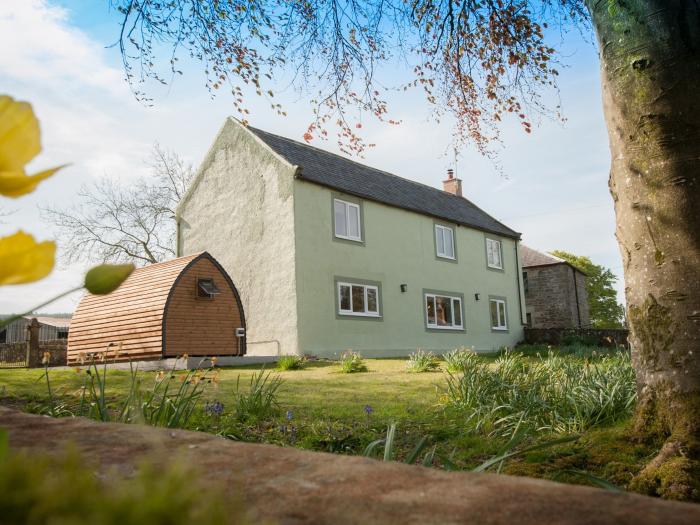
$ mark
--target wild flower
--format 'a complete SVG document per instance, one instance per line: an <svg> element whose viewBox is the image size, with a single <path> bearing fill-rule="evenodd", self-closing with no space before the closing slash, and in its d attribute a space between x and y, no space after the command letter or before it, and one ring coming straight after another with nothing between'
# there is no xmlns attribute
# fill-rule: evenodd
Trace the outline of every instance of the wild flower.
<svg viewBox="0 0 700 525"><path fill-rule="evenodd" d="M224 410L224 404L219 401L213 401L215 402L205 404L204 411L207 414L211 416L221 416Z"/></svg>
<svg viewBox="0 0 700 525"><path fill-rule="evenodd" d="M289 422L293 417L293 411L289 410L286 413L286 418Z"/></svg>
<svg viewBox="0 0 700 525"><path fill-rule="evenodd" d="M216 356L215 356L211 358L211 365L212 367L216 366L216 365L218 361L218 357Z"/></svg>
<svg viewBox="0 0 700 525"><path fill-rule="evenodd" d="M368 416L372 414L374 411L374 409L368 404L364 406L364 411Z"/></svg>
<svg viewBox="0 0 700 525"><path fill-rule="evenodd" d="M50 360L50 353L46 351L44 353L43 351L42 364L47 365L49 364Z"/></svg>

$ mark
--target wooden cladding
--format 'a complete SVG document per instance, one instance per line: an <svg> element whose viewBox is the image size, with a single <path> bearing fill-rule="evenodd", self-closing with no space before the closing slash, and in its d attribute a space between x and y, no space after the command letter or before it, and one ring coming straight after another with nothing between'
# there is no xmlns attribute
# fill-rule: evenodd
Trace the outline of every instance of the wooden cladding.
<svg viewBox="0 0 700 525"><path fill-rule="evenodd" d="M229 277L217 262L205 252L137 269L114 293L103 296L85 294L72 319L68 342L68 364L77 364L89 358L89 353L110 361L158 359L186 354L193 356L240 355L245 353L244 338L236 338L236 328L246 328L243 312L238 295ZM197 293L198 279L209 279L215 286L217 293L210 298L202 300Z"/></svg>

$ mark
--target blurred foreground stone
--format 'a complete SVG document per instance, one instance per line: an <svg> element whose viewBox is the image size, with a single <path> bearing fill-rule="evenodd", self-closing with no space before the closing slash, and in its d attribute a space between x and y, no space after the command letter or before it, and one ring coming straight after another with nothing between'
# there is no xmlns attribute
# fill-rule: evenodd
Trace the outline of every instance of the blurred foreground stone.
<svg viewBox="0 0 700 525"><path fill-rule="evenodd" d="M501 524L505 525L610 524L700 524L700 505L670 502L636 495L530 479L489 474L459 473L353 457L303 451L291 448L233 442L209 434L132 425L104 424L78 418L57 419L27 414L0 407L0 427L8 430L12 449L52 453L63 450L64 444L73 443L101 475L130 475L144 459L159 464L180 460L197 467L207 482L222 483L234 503L241 494L252 517L282 524Z"/></svg>

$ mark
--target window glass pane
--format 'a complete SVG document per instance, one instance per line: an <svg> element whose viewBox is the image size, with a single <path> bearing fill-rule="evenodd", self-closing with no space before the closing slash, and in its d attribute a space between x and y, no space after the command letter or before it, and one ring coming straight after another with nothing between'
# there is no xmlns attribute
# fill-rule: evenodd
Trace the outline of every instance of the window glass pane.
<svg viewBox="0 0 700 525"><path fill-rule="evenodd" d="M436 226L436 232L437 254L440 255L444 255L445 251L445 246L442 227Z"/></svg>
<svg viewBox="0 0 700 525"><path fill-rule="evenodd" d="M451 298L438 296L436 298L436 310L437 326L452 326L452 302Z"/></svg>
<svg viewBox="0 0 700 525"><path fill-rule="evenodd" d="M350 294L350 286L344 285L340 285L340 309L348 311L351 309Z"/></svg>
<svg viewBox="0 0 700 525"><path fill-rule="evenodd" d="M501 301L498 303L499 313L499 319L500 323L499 326L505 328L506 326L506 319L505 302Z"/></svg>
<svg viewBox="0 0 700 525"><path fill-rule="evenodd" d="M348 205L348 221L347 228L349 237L360 238L360 227L359 208L355 206Z"/></svg>
<svg viewBox="0 0 700 525"><path fill-rule="evenodd" d="M462 326L461 302L459 299L454 299L453 301L454 319L454 324L457 326Z"/></svg>
<svg viewBox="0 0 700 525"><path fill-rule="evenodd" d="M352 312L365 312L364 286L360 286L352 285Z"/></svg>
<svg viewBox="0 0 700 525"><path fill-rule="evenodd" d="M490 304L491 326L495 328L496 327L498 327L498 309L497 302L491 299Z"/></svg>
<svg viewBox="0 0 700 525"><path fill-rule="evenodd" d="M487 253L487 262L489 266L493 266L494 264L493 247L493 243L491 239L487 239L486 243Z"/></svg>
<svg viewBox="0 0 700 525"><path fill-rule="evenodd" d="M373 313L378 313L377 300L377 289L372 287L367 287L367 311Z"/></svg>
<svg viewBox="0 0 700 525"><path fill-rule="evenodd" d="M501 245L500 241L494 241L494 265L498 267L502 267L501 258Z"/></svg>
<svg viewBox="0 0 700 525"><path fill-rule="evenodd" d="M338 235L347 236L346 209L346 204L340 201L336 200L334 202L335 224L335 234Z"/></svg>
<svg viewBox="0 0 700 525"><path fill-rule="evenodd" d="M435 301L434 297L430 296L426 296L426 304L428 324L431 325L436 325L435 316Z"/></svg>
<svg viewBox="0 0 700 525"><path fill-rule="evenodd" d="M445 245L445 254L446 256L454 258L454 254L453 231L450 229L444 229Z"/></svg>

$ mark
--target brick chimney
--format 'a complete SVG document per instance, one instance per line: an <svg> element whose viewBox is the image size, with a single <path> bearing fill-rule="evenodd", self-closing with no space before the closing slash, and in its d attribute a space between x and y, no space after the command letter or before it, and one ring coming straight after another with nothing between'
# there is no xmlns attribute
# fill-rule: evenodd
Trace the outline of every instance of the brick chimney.
<svg viewBox="0 0 700 525"><path fill-rule="evenodd" d="M443 181L443 191L462 197L462 180L454 177L454 169L447 169L447 179Z"/></svg>

